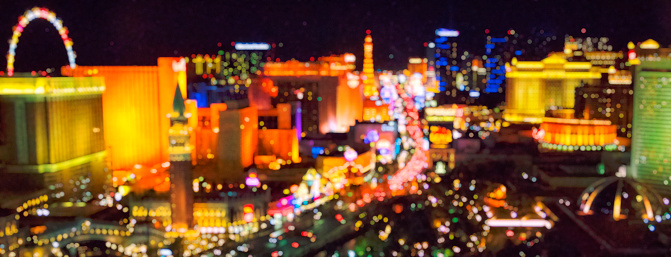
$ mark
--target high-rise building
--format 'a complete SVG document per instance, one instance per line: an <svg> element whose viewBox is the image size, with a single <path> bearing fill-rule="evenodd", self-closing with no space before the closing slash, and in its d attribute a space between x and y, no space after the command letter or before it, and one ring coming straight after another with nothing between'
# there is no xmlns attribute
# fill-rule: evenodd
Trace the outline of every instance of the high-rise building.
<svg viewBox="0 0 671 257"><path fill-rule="evenodd" d="M300 112L301 122L296 122L298 130L302 131L302 137L333 132L347 132L350 126L354 125L357 120L361 120L363 112L363 88L360 82L359 76L353 75L355 56L351 54L345 54L337 56L321 57L315 62L301 62L294 60L283 62L270 62L265 64L263 73L268 78L272 80L273 90L277 90L276 96L270 100L274 107L279 103L301 102L297 109L291 112Z"/></svg>
<svg viewBox="0 0 671 257"><path fill-rule="evenodd" d="M610 120L617 128L617 136L623 138L631 138L631 134L633 114L633 89L631 85L632 81L630 71L626 70L617 71L613 69L611 74L602 74L607 77L607 83L602 79L601 85L593 85L585 84L576 88L575 99L575 117L582 119L591 119Z"/></svg>
<svg viewBox="0 0 671 257"><path fill-rule="evenodd" d="M363 82L364 90L364 97L369 98L374 97L379 95L375 81L375 74L373 60L373 45L372 38L370 34L370 30L367 30L367 34L364 41L364 49L363 70L363 74L364 78Z"/></svg>
<svg viewBox="0 0 671 257"><path fill-rule="evenodd" d="M234 102L229 102L226 110L219 112L219 127L217 147L217 169L222 179L230 183L243 181L245 176L245 169L249 167L253 164L255 154L257 153L258 139L259 139L258 130L259 125L258 118L258 110L254 107L250 107L243 103L238 104Z"/></svg>
<svg viewBox="0 0 671 257"><path fill-rule="evenodd" d="M193 224L193 191L191 186L192 176L192 171L191 154L192 150L190 137L191 131L185 114L186 108L180 88L178 86L175 91L173 106L173 111L170 116L169 142L170 176L171 187L170 185L171 212L172 228L176 231L183 232L191 228Z"/></svg>
<svg viewBox="0 0 671 257"><path fill-rule="evenodd" d="M10 78L6 77L0 78L0 160L3 164L0 173L4 179L0 183L0 190L10 190L20 192L27 190L48 189L50 200L70 202L85 202L94 198L107 189L106 157L103 122L103 93L105 86L103 78L37 77L21 77L22 73Z"/></svg>
<svg viewBox="0 0 671 257"><path fill-rule="evenodd" d="M503 93L503 86L505 82L505 64L511 60L512 56L510 49L506 49L508 41L508 37L494 37L488 36L486 45L485 46L485 54L483 57L484 67L487 71L486 86L484 89L484 93Z"/></svg>
<svg viewBox="0 0 671 257"><path fill-rule="evenodd" d="M130 170L137 164L149 166L168 161L168 129L171 123L164 117L172 112L172 103L175 84L179 84L183 94L186 95L186 81L184 76L185 64L181 58L163 57L158 59L156 66L78 66L73 69L62 67L61 72L65 75L75 77L103 77L106 89L102 96L105 146L107 150L111 168L115 170Z"/></svg>
<svg viewBox="0 0 671 257"><path fill-rule="evenodd" d="M659 48L659 44L649 39L638 45L629 55L629 64L641 63L632 67L634 85L633 124L632 134L631 175L640 181L648 184L663 194L667 194L671 192L670 182L671 170L671 139L668 135L668 129L671 124L671 104L668 97L671 93L671 58L668 57L671 52L671 48Z"/></svg>
<svg viewBox="0 0 671 257"><path fill-rule="evenodd" d="M435 45L434 62L436 73L436 79L438 82L440 93L437 94L438 104L453 103L460 103L467 100L468 92L458 89L456 79L459 69L459 65L456 39L459 35L459 31L441 28L435 31ZM432 47L430 43L428 47Z"/></svg>
<svg viewBox="0 0 671 257"><path fill-rule="evenodd" d="M589 62L569 62L565 59L557 55L552 55L540 61L522 61L512 60L510 70L507 74L506 107L504 114L504 119L515 122L523 122L540 123L548 110L556 110L573 109L575 101L575 88L584 83L598 85L601 74L598 68L593 68Z"/></svg>

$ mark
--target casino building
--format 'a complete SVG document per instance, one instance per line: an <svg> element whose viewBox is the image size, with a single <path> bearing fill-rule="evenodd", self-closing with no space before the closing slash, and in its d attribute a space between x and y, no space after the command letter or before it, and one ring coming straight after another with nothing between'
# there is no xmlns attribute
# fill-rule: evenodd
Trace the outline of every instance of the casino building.
<svg viewBox="0 0 671 257"><path fill-rule="evenodd" d="M24 77L16 72L13 77L0 77L0 130L2 134L0 138L0 174L4 179L0 183L0 189L18 192L29 190L49 189L49 197L58 201L74 202L87 201L108 189L107 184L106 162L107 153L104 142L103 111L102 95L106 88L103 78L37 77Z"/></svg>

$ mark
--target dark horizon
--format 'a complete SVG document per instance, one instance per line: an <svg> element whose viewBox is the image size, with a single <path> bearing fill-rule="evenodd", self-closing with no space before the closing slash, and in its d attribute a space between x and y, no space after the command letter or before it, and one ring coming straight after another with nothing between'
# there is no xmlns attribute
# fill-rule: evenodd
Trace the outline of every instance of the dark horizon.
<svg viewBox="0 0 671 257"><path fill-rule="evenodd" d="M220 49L216 44L229 45L234 41L249 41L283 43L283 47L275 49L277 56L283 60L291 59L306 60L313 57L350 52L361 58L363 39L368 28L373 32L375 69L404 69L409 56L424 56L423 43L432 40L436 28L444 27L460 30L461 49L476 50L483 48L486 28L493 36L504 35L509 28L526 35L544 30L546 35L561 38L565 35L609 37L615 49L625 48L628 41L639 42L652 37L663 45L671 44L671 21L667 14L671 3L659 1L638 2L578 1L567 3L523 0L482 2L469 2L425 1L420 4L393 0L384 4L373 1L329 2L283 1L257 1L250 3L231 1L200 1L181 3L152 1L93 2L89 1L37 1L33 3L14 2L3 5L4 16L0 17L0 38L5 38L0 45L0 52L6 53L13 26L24 11L35 6L48 8L56 13L70 32L79 65L155 65L157 56L184 56L196 53L214 54ZM20 38L15 64L18 72L58 67L68 63L65 51L58 34L48 22L40 20L30 24ZM0 65L6 68L6 58L1 58ZM587 33L581 34L581 28L586 28Z"/></svg>

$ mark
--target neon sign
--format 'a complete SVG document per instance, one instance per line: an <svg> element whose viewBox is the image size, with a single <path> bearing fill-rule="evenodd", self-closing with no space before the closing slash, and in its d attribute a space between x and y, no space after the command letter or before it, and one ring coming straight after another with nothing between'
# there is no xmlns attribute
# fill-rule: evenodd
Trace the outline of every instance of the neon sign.
<svg viewBox="0 0 671 257"><path fill-rule="evenodd" d="M439 148L443 148L447 147L448 144L452 142L452 131L444 127L438 126L431 126L430 129L429 140L433 145L434 147Z"/></svg>
<svg viewBox="0 0 671 257"><path fill-rule="evenodd" d="M267 43L255 43L251 42L247 43L237 42L235 44L235 50L268 50L271 48L269 44Z"/></svg>
<svg viewBox="0 0 671 257"><path fill-rule="evenodd" d="M254 208L253 204L248 204L243 206L243 217L244 221L248 223L253 221L254 217L254 212L253 214Z"/></svg>
<svg viewBox="0 0 671 257"><path fill-rule="evenodd" d="M455 30L446 29L444 28L440 28L435 31L436 36L443 37L455 37L459 36L459 31Z"/></svg>

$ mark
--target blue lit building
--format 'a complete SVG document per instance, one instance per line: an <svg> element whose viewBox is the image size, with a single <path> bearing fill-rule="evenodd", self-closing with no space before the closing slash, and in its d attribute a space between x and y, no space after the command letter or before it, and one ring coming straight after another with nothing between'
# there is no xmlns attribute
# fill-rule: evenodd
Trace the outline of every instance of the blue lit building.
<svg viewBox="0 0 671 257"><path fill-rule="evenodd" d="M503 87L505 80L505 64L509 59L510 53L506 51L506 45L508 41L508 37L494 37L488 36L485 46L485 55L483 56L484 66L487 72L486 78L486 85L484 89L484 93L503 93ZM519 50L515 52L522 53Z"/></svg>
<svg viewBox="0 0 671 257"><path fill-rule="evenodd" d="M435 35L436 37L433 43L428 45L430 50L432 45L435 50L434 54L428 59L433 61L436 73L436 79L438 82L440 92L437 96L438 104L443 104L464 103L468 97L468 92L463 88L459 88L456 81L457 75L460 71L460 64L461 62L459 58L456 39L459 35L459 31L441 28L435 31Z"/></svg>

